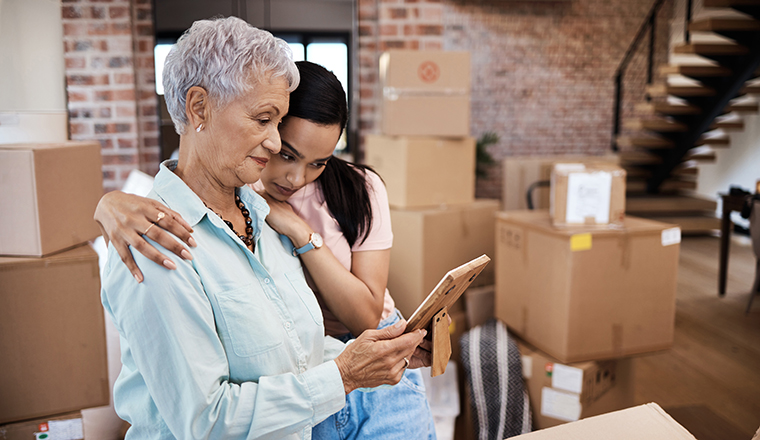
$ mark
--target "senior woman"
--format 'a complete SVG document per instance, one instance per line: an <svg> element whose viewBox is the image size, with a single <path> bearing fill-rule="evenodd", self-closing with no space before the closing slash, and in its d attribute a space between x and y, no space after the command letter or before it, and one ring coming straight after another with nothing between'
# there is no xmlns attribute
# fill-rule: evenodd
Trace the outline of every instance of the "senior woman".
<svg viewBox="0 0 760 440"><path fill-rule="evenodd" d="M190 259L180 261L174 271L150 264L140 253L133 256L147 274L140 284L121 261L112 245L103 275L102 302L120 332L123 368L113 389L116 412L131 424L126 439L257 438L310 438L311 427L342 408L346 394L357 388L398 383L407 366L416 367L428 362L413 354L425 335L423 330L402 335L404 323L386 329L365 331L355 342L346 346L325 334L319 305L305 282L299 260L291 254L293 245L265 224L268 207L262 198L244 185L257 181L270 156L281 149L277 126L288 110L288 93L298 85L298 73L285 43L237 18L197 21L179 41L166 60L164 80L166 103L180 137L179 160L162 163L150 197L183 216L192 227L196 246ZM167 217L158 215L156 225ZM151 241L160 251L166 249Z"/></svg>

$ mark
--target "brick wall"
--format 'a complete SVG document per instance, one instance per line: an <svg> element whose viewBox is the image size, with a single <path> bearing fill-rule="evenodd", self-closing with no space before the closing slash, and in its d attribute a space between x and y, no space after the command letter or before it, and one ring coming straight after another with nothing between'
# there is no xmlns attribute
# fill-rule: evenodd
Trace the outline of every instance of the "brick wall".
<svg viewBox="0 0 760 440"><path fill-rule="evenodd" d="M98 140L102 147L104 190L108 191L121 188L130 170L139 169L152 175L157 171L159 154L157 100L154 89L152 3L148 0L63 0L62 9L63 35L70 131L72 140Z"/></svg>
<svg viewBox="0 0 760 440"><path fill-rule="evenodd" d="M478 137L487 132L497 132L501 141L488 149L496 160L515 155L604 154L610 151L615 70L653 3L653 0L508 1L504 0L359 0L360 126L363 134L376 131L379 93L376 75L378 54L388 48L438 48L470 51L472 59L472 102L471 135ZM624 115L632 112L634 103L643 98L647 37L635 54L625 80ZM667 60L667 46L672 5L668 1L658 16L657 63ZM478 180L478 197L500 198L501 184L500 166L489 169L489 177Z"/></svg>

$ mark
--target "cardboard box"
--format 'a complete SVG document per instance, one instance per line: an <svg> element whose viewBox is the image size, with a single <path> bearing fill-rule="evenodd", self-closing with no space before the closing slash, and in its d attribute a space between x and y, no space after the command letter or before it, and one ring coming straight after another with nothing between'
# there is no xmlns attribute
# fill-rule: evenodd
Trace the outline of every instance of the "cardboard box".
<svg viewBox="0 0 760 440"><path fill-rule="evenodd" d="M384 180L388 193L389 203L392 207L407 208L438 206L444 204L454 204L473 203L475 196L475 139L470 137L458 138L412 137L400 137L368 135L366 139L365 158L366 163L374 168Z"/></svg>
<svg viewBox="0 0 760 440"><path fill-rule="evenodd" d="M628 216L621 229L559 229L552 227L548 211L513 211L499 213L497 220L496 275L496 317L502 320L518 335L527 342L562 362L576 362L619 357L669 348L672 344L674 331L675 302L680 236L680 230L677 226Z"/></svg>
<svg viewBox="0 0 760 440"><path fill-rule="evenodd" d="M471 328L482 324L495 317L494 312L494 307L495 303L494 299L495 285L487 285L489 286L471 287L464 292L465 302L465 309L468 327Z"/></svg>
<svg viewBox="0 0 760 440"><path fill-rule="evenodd" d="M0 439L5 440L28 440L32 439L49 440L77 440L84 439L83 424L82 414L78 411L58 416L52 416L19 422L0 426Z"/></svg>
<svg viewBox="0 0 760 440"><path fill-rule="evenodd" d="M564 364L520 340L515 338L520 350L526 387L530 399L534 429L541 429L629 407L634 404L634 380L631 358L623 358L615 360L592 361Z"/></svg>
<svg viewBox="0 0 760 440"><path fill-rule="evenodd" d="M626 171L619 166L607 164L559 163L554 165L551 176L551 196L550 215L555 226L622 226L625 218L626 182Z"/></svg>
<svg viewBox="0 0 760 440"><path fill-rule="evenodd" d="M479 199L472 203L439 208L419 209L391 209L394 238L389 271L388 288L399 310L408 318L448 271L474 258L486 254L493 259L494 245L495 216L499 208L499 200ZM491 261L473 282L473 286L479 286L493 284L495 265L495 261Z"/></svg>
<svg viewBox="0 0 760 440"><path fill-rule="evenodd" d="M527 440L680 440L697 440L684 427L679 424L655 403L647 404L597 416L582 420L518 436L512 439Z"/></svg>
<svg viewBox="0 0 760 440"><path fill-rule="evenodd" d="M0 255L27 256L42 256L79 245L100 235L100 231L93 217L98 201L103 194L100 147L98 142L72 142L52 144L24 144L0 145L0 210L3 214L0 218Z"/></svg>
<svg viewBox="0 0 760 440"><path fill-rule="evenodd" d="M382 54L379 61L380 71L380 81L383 88L383 97L381 109L381 129L383 134L391 135L442 136L460 137L469 135L470 129L470 57L469 52L453 51L392 50Z"/></svg>
<svg viewBox="0 0 760 440"><path fill-rule="evenodd" d="M528 209L527 200L527 192L531 185L540 181L550 182L551 172L555 163L580 163L589 164L598 163L619 164L619 156L615 155L592 156L584 155L564 155L560 156L517 156L505 158L502 162L502 210L523 210ZM532 201L535 209L550 209L550 186L538 186L532 192Z"/></svg>
<svg viewBox="0 0 760 440"><path fill-rule="evenodd" d="M62 413L109 404L109 391L104 314L100 299L100 280L97 254L88 244L44 258L0 257L0 378L0 423L4 423Z"/></svg>

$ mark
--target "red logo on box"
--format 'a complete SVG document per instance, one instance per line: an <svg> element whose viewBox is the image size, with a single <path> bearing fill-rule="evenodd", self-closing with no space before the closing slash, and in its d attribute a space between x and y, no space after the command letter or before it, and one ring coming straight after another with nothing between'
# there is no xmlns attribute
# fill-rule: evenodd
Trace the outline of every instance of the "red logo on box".
<svg viewBox="0 0 760 440"><path fill-rule="evenodd" d="M38 431L41 432L45 432L49 431L49 427L47 422L46 422L38 425Z"/></svg>
<svg viewBox="0 0 760 440"><path fill-rule="evenodd" d="M431 61L426 61L421 63L418 69L418 75L423 82L431 83L437 81L440 76L440 70L439 66L435 63Z"/></svg>

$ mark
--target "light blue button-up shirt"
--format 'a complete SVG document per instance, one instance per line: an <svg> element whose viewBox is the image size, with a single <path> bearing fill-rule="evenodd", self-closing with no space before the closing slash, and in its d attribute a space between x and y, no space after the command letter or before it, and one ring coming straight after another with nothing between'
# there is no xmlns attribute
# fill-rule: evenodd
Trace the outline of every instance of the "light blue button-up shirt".
<svg viewBox="0 0 760 440"><path fill-rule="evenodd" d="M306 283L299 260L291 254L292 244L269 227L264 220L270 209L262 198L247 187L240 188L240 196L251 213L256 244L254 255L172 170L177 164L170 161L162 164L150 196L176 211L193 226L197 247L191 249L194 259L190 261L175 259L178 269L171 272L133 251L134 258L146 277L143 283L136 282L113 248L109 245L109 258L103 273L101 299L120 334L123 367L114 387L114 400L117 413L132 425L127 434L127 439L282 439L310 439L312 427L345 405L345 393L341 377L334 359L345 346L335 339L324 336L323 320L318 303ZM170 251L150 242L166 255Z"/></svg>

